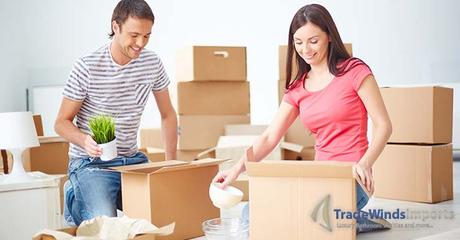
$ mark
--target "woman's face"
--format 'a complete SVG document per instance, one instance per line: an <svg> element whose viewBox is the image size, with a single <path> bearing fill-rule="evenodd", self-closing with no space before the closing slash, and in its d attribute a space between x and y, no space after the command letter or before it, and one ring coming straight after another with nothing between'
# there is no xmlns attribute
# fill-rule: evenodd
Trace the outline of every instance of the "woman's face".
<svg viewBox="0 0 460 240"><path fill-rule="evenodd" d="M329 43L329 38L327 34L323 31L316 25L310 22L309 22L297 30L294 34L294 45L297 52L304 60L307 64L314 65L323 64L327 64L328 47Z"/></svg>

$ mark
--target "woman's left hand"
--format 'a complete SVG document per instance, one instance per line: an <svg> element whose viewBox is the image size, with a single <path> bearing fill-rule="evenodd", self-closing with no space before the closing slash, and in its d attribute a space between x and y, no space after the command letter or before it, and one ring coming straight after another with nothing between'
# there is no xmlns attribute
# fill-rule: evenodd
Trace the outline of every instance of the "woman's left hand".
<svg viewBox="0 0 460 240"><path fill-rule="evenodd" d="M374 191L374 181L371 167L368 166L360 162L357 162L353 167L353 174L355 178L356 179L361 182L370 194L372 195Z"/></svg>

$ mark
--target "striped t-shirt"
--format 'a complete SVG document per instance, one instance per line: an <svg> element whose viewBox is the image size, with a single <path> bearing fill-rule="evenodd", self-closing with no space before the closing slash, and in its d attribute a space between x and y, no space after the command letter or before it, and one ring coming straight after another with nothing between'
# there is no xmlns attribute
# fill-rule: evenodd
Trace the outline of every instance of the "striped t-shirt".
<svg viewBox="0 0 460 240"><path fill-rule="evenodd" d="M76 116L76 124L79 129L85 133L92 135L88 125L90 119L99 114L106 114L114 117L116 128L117 147L119 156L131 156L137 152L137 134L140 123L141 116L151 91L160 91L167 88L169 83L169 79L159 58L154 52L144 49L141 53L139 57L122 66L115 63L110 52L110 44L107 44L93 53L78 59L74 65L66 84L63 94L66 98L83 102L80 110ZM70 157L88 157L88 155L82 147L71 143L69 151Z"/></svg>

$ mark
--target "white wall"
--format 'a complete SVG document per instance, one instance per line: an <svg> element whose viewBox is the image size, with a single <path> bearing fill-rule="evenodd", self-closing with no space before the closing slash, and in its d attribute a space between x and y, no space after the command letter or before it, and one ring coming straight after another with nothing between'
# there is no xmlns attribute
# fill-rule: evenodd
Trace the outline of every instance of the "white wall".
<svg viewBox="0 0 460 240"><path fill-rule="evenodd" d="M353 43L354 55L363 59L370 65L381 85L426 83L460 82L455 70L460 66L460 45L456 43L460 37L460 13L460 2L455 0L407 0L403 1L325 0L317 2L327 6L334 18L344 41ZM277 108L278 45L286 43L289 23L296 10L306 1L284 1L280 0L262 1L235 0L231 1L207 0L192 1L182 0L158 0L149 2L157 19L148 48L155 50L162 58L170 77L174 79L176 49L185 45L197 44L206 45L238 45L247 46L248 56L248 78L251 83L251 102L252 122L256 124L269 123ZM24 88L29 85L56 84L63 85L75 59L96 49L107 41L111 14L117 0L43 0L39 1L25 0L8 1L0 0L0 26L2 30L0 49L2 53L0 80L0 94L8 96L9 101L0 100L0 111L25 110ZM142 122L142 126L159 126L158 115L151 100Z"/></svg>

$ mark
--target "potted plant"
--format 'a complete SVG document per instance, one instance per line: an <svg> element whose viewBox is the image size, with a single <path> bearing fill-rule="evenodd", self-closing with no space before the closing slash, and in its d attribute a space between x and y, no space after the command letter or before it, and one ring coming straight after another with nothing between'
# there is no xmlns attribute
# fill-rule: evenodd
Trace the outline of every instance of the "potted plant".
<svg viewBox="0 0 460 240"><path fill-rule="evenodd" d="M115 123L112 117L105 115L101 114L89 120L89 127L92 132L92 136L98 145L98 146L102 148L102 153L100 157L101 160L106 161L114 159L117 155L117 149L115 131Z"/></svg>

